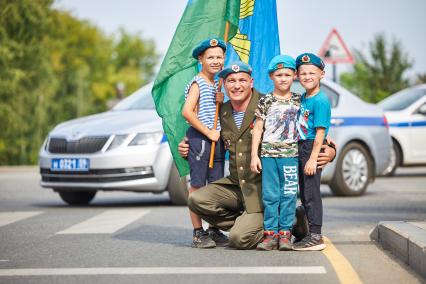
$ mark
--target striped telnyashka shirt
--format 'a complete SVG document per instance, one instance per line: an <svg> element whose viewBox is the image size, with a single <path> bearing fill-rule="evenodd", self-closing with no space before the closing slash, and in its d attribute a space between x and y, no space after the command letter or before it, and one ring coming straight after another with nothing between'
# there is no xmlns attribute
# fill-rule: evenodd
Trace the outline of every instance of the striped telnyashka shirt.
<svg viewBox="0 0 426 284"><path fill-rule="evenodd" d="M189 90L193 83L197 83L199 87L200 91L199 99L198 118L204 125L210 129L212 129L214 125L214 120L216 109L216 100L215 96L219 81L215 80L214 86L209 84L200 76L196 75L188 84L185 90L185 99L187 98ZM220 123L218 118L217 126L216 130L220 131Z"/></svg>
<svg viewBox="0 0 426 284"><path fill-rule="evenodd" d="M238 112L234 110L232 112L234 119L235 123L240 130L243 121L245 112Z"/></svg>

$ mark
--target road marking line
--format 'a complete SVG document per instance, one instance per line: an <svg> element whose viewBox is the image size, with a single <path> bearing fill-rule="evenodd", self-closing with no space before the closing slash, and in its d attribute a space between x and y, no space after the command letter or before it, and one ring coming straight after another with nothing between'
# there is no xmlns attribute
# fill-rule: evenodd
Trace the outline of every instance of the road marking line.
<svg viewBox="0 0 426 284"><path fill-rule="evenodd" d="M200 267L195 267L114 267L92 268L53 268L31 269L0 269L0 276L40 276L63 275L133 275L131 274L148 275L185 274L325 274L327 270L322 266L290 266L268 267Z"/></svg>
<svg viewBox="0 0 426 284"><path fill-rule="evenodd" d="M0 227L10 224L29 218L44 213L40 211L16 211L14 212L0 212Z"/></svg>
<svg viewBox="0 0 426 284"><path fill-rule="evenodd" d="M9 260L0 260L0 262L9 262Z"/></svg>
<svg viewBox="0 0 426 284"><path fill-rule="evenodd" d="M322 252L328 259L332 265L336 273L341 284L355 284L362 283L358 275L350 263L339 251L332 243L327 237L323 237L325 242L327 246Z"/></svg>
<svg viewBox="0 0 426 284"><path fill-rule="evenodd" d="M87 220L70 227L55 234L109 234L114 233L120 229L135 221L150 212L150 210L146 210L134 209L124 210L119 209L115 210L108 210Z"/></svg>

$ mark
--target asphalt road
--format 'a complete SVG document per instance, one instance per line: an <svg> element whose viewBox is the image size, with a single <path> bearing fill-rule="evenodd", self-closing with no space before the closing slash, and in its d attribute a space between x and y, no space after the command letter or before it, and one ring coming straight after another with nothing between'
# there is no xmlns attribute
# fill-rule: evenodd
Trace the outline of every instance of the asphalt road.
<svg viewBox="0 0 426 284"><path fill-rule="evenodd" d="M115 192L99 192L92 204L85 207L69 207L62 202L57 194L38 185L39 177L36 168L0 168L0 283L232 283L421 283L425 281L404 264L369 239L369 232L379 221L426 220L426 168L411 168L398 170L396 178L379 178L369 188L365 196L353 198L339 198L332 196L327 186L323 186L324 220L324 234L329 240L327 249L322 252L273 252L244 251L222 248L207 250L191 249L192 232L187 209L171 205L167 193L159 195Z"/></svg>

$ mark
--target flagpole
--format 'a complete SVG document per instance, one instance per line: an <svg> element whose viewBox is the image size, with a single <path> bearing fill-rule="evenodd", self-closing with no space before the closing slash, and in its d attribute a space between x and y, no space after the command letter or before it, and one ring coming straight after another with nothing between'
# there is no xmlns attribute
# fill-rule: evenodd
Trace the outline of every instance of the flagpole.
<svg viewBox="0 0 426 284"><path fill-rule="evenodd" d="M216 143L217 142L213 141L211 147L210 157L209 164L209 168L213 168L214 163L215 147ZM218 102L216 102L216 109L214 121L213 129L216 129L217 127L217 122L219 113L220 103ZM226 21L224 36L225 45L228 41L229 23L229 22L230 21ZM220 92L222 88L223 80L224 79L220 78L217 90L216 90L218 94Z"/></svg>

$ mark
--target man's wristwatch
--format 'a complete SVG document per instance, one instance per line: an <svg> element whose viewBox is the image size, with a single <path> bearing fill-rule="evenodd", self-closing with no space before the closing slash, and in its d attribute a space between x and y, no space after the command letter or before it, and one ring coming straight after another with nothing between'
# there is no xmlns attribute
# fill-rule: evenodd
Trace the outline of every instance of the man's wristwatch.
<svg viewBox="0 0 426 284"><path fill-rule="evenodd" d="M332 143L327 143L327 146L333 148L335 150L335 154L336 154L337 154L337 150L335 145ZM335 155L332 160L330 160L330 163L334 161L336 157L336 155Z"/></svg>

